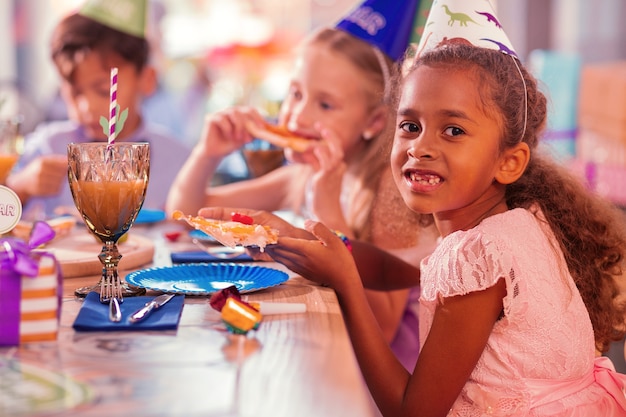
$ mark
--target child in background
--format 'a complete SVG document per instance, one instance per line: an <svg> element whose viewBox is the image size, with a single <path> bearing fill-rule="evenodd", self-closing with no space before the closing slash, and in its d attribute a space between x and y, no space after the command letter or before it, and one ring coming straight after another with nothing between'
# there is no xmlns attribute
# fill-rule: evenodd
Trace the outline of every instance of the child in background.
<svg viewBox="0 0 626 417"><path fill-rule="evenodd" d="M417 213L432 213L443 239L431 256L425 258L411 280L386 258L378 257L369 248L367 269L360 264L358 270L352 255L325 225L308 221L306 226L324 245L259 213L253 220L282 228L278 244L264 248L273 258L306 277L331 286L336 291L361 369L374 399L384 416L626 416L626 376L615 372L610 359L600 356L612 341L624 338L625 305L617 302L626 254L626 233L623 213L606 201L594 195L562 167L537 153L538 138L546 122L546 101L535 80L518 61L508 41L494 36L434 32L449 21L432 7L429 43L420 44L421 54L402 81L392 155L393 176L407 205ZM420 319L421 352L413 372L408 372L395 359L376 327L363 290L364 283L379 288L412 285L421 280ZM479 12L491 11L487 1L447 1L457 17L464 12L478 22ZM509 53L488 48L485 39L497 40ZM357 261L365 255L356 244L352 252ZM200 215L219 215L219 210L205 210Z"/></svg>
<svg viewBox="0 0 626 417"><path fill-rule="evenodd" d="M72 142L78 143L108 140L100 123L101 116L108 117L110 74L111 67L119 67L117 99L121 110L128 109L128 116L122 130L116 138L117 142L149 142L151 149L151 174L144 207L163 208L170 184L189 154L185 146L160 128L143 122L140 109L142 97L150 94L155 88L155 73L149 63L149 48L144 33L146 2L132 1L126 9L134 11L123 16L108 16L106 1L90 0L78 12L67 16L56 26L51 39L51 57L61 78L61 94L68 108L70 120L50 123L40 126L26 138L24 153L6 183L19 195L24 205L24 217L33 220L52 217L57 211L75 210L67 179L67 145ZM115 22L114 28L107 22Z"/></svg>
<svg viewBox="0 0 626 417"><path fill-rule="evenodd" d="M391 113L384 97L390 80L388 74L397 70L397 64L369 43L341 29L326 28L317 31L304 42L300 49L288 95L281 106L279 123L295 134L315 142L313 149L300 153L287 149L286 156L289 163L261 177L220 186L206 188L223 158L254 138L245 128L246 122L263 123L263 117L253 108L235 108L216 113L207 119L204 134L176 179L168 197L167 210L195 214L202 206L238 206L271 211L290 210L297 214L316 218L349 237L367 241L404 257L415 264L434 247L437 235L433 227L423 227L432 219L413 213L404 206L393 183L389 164ZM416 308L420 290L404 289L392 292L368 292L368 297L388 342L393 343L408 368L412 368L417 354ZM398 55L406 49L408 32L402 46ZM396 30L391 20L387 30Z"/></svg>

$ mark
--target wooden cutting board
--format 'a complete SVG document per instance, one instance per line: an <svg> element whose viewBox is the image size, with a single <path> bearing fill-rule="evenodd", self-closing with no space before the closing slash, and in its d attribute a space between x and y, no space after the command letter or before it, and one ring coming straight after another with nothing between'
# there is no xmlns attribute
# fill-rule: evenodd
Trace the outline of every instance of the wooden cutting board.
<svg viewBox="0 0 626 417"><path fill-rule="evenodd" d="M46 246L44 250L48 251L54 254L60 264L64 278L68 278L101 275L102 265L98 257L103 245L97 241L95 237L82 227L76 227L69 235L55 240ZM134 235L131 230L126 241L117 245L122 257L119 264L119 270L129 270L152 262L155 248L152 241L142 236Z"/></svg>

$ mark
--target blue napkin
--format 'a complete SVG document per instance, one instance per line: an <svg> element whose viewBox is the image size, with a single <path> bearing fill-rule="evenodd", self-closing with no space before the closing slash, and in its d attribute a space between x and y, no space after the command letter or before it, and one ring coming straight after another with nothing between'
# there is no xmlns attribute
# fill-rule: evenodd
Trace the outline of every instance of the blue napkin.
<svg viewBox="0 0 626 417"><path fill-rule="evenodd" d="M189 251L185 252L171 252L171 259L174 264L185 263L193 263L216 262L234 262L253 261L253 259L247 252L243 252L234 257L223 258L211 254L205 251Z"/></svg>
<svg viewBox="0 0 626 417"><path fill-rule="evenodd" d="M153 296L141 296L124 298L123 302L120 305L122 313L122 321L115 323L108 319L109 306L108 303L100 303L99 294L95 292L90 292L86 297L73 325L74 329L80 331L107 331L130 330L173 330L177 329L181 314L184 302L184 295L177 295L164 305L152 311L146 318L136 323L130 323L129 319L132 314L154 298Z"/></svg>
<svg viewBox="0 0 626 417"><path fill-rule="evenodd" d="M134 224L153 223L162 221L166 219L166 213L162 210L154 209L142 208L139 212L134 223Z"/></svg>

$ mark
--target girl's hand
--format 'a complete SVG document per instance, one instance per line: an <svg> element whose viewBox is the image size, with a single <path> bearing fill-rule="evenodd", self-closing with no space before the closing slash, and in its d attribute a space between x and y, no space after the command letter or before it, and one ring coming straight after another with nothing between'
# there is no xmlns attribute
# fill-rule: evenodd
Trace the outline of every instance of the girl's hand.
<svg viewBox="0 0 626 417"><path fill-rule="evenodd" d="M306 229L314 235L319 240L301 239L279 236L278 244L267 246L266 250L274 260L283 264L291 270L306 278L321 284L327 285L335 289L338 293L358 289L362 290L362 286L354 259L342 240L329 229L321 223L308 220L305 224Z"/></svg>
<svg viewBox="0 0 626 417"><path fill-rule="evenodd" d="M315 171L311 179L311 194L313 197L310 208L317 219L329 226L341 230L348 230L347 224L344 217L341 202L341 193L343 181L347 166L344 160L344 153L340 139L330 130L321 128L320 132L323 140L315 147L313 152L316 159Z"/></svg>
<svg viewBox="0 0 626 417"><path fill-rule="evenodd" d="M15 191L20 197L23 203L32 197L48 197L57 195L61 190L62 185L67 183L67 155L45 155L37 158L32 161L21 171L10 176L7 180L7 185Z"/></svg>
<svg viewBox="0 0 626 417"><path fill-rule="evenodd" d="M333 172L342 166L345 168L344 156L345 156L341 140L332 130L325 128L318 124L317 128L320 132L321 140L318 146L314 148L314 155L316 156L318 164L315 168L317 172Z"/></svg>
<svg viewBox="0 0 626 417"><path fill-rule="evenodd" d="M207 218L221 220L231 220L233 212L252 218L253 223L267 226L278 231L279 235L279 241L283 237L291 237L301 239L315 239L314 236L305 230L296 227L274 214L266 211L240 208L214 207L207 207L199 210L197 215ZM258 260L272 260L269 254L268 248L272 245L266 247L264 252L260 252L258 248L251 247L245 248L252 258Z"/></svg>
<svg viewBox="0 0 626 417"><path fill-rule="evenodd" d="M208 157L223 157L242 147L255 138L246 130L245 125L246 121L251 120L256 123L260 124L264 123L264 119L256 109L248 107L235 107L211 114L206 117L204 122L203 131L197 146L203 154Z"/></svg>

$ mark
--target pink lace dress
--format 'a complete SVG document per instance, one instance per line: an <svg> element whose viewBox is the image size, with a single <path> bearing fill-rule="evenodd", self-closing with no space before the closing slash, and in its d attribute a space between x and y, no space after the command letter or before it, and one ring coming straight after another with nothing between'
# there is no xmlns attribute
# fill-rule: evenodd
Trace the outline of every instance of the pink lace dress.
<svg viewBox="0 0 626 417"><path fill-rule="evenodd" d="M485 350L448 416L578 416L593 417L626 416L626 376L615 372L610 359L595 356L594 338L591 321L578 291L568 271L562 254L548 226L528 210L514 209L502 214L490 217L471 230L456 232L444 238L433 254L422 262L422 295L420 301L420 339L422 344L426 341L438 299L482 290L494 285L501 277L506 280L507 294L504 300L504 317L496 323Z"/></svg>

